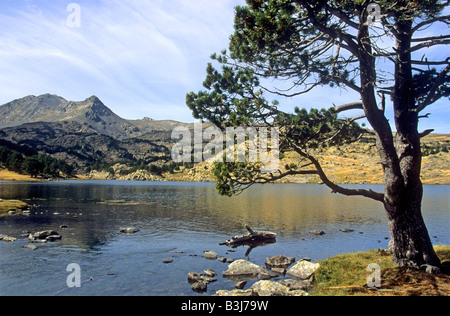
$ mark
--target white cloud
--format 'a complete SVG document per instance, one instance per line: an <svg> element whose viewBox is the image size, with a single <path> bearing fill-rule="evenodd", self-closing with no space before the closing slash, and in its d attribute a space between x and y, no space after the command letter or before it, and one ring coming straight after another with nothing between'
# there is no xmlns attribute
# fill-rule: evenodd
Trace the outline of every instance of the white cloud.
<svg viewBox="0 0 450 316"><path fill-rule="evenodd" d="M144 116L161 116L161 105L165 105L165 118L190 119L190 112L184 104L186 91L200 87L209 54L227 47L228 37L232 31L234 7L243 1L229 0L214 1L208 0L186 1L182 0L130 1L107 0L79 2L81 10L81 28L70 28L66 23L67 16L72 13L66 11L67 4L51 2L44 5L36 1L27 0L24 5L9 8L0 15L0 82L3 88L0 97L0 104L30 94L38 94L46 92L61 94L66 99L81 100L93 94L97 95L118 114L130 118L138 118ZM147 111L143 110L143 103L147 103ZM173 118L170 109L174 109Z"/></svg>

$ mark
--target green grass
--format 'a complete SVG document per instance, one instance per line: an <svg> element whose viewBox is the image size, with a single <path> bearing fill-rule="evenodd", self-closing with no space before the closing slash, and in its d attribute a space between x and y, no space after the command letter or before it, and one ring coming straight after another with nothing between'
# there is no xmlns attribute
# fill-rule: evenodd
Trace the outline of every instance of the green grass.
<svg viewBox="0 0 450 316"><path fill-rule="evenodd" d="M437 276L432 276L424 272L407 270L399 268L392 262L390 254L385 251L372 250L367 252L352 253L335 256L319 262L321 266L315 273L315 280L313 286L313 290L309 295L316 296L338 296L363 295L450 295L449 291L450 277L448 272L450 265L450 246L441 245L435 247L436 252L441 260L443 272ZM381 287L380 291L374 291L367 288L367 279L371 272L366 270L371 263L377 263L381 269Z"/></svg>
<svg viewBox="0 0 450 316"><path fill-rule="evenodd" d="M331 296L348 295L349 290L365 285L370 272L367 271L367 267L372 263L378 264L382 270L388 268L394 268L395 266L392 261L389 253L374 250L370 251L339 255L320 261L320 269L316 271L314 285L314 290L310 295L325 296Z"/></svg>

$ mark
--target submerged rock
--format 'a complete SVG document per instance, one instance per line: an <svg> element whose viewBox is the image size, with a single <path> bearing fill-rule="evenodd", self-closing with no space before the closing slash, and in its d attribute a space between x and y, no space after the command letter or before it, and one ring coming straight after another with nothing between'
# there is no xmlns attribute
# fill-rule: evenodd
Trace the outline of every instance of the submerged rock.
<svg viewBox="0 0 450 316"><path fill-rule="evenodd" d="M208 274L210 275L200 273L190 272L188 274L188 281L191 285L191 287L193 291L201 293L206 292L208 284L217 281L217 279L212 277L213 273L210 272L212 271L208 271L209 272Z"/></svg>
<svg viewBox="0 0 450 316"><path fill-rule="evenodd" d="M204 274L209 277L213 277L218 275L217 274L214 270L210 269L206 269L208 270L204 270Z"/></svg>
<svg viewBox="0 0 450 316"><path fill-rule="evenodd" d="M269 258L266 259L265 264L270 268L274 267L277 268L286 268L292 264L294 261L295 263L295 258L293 257L287 257L282 255L278 255L280 256L277 256Z"/></svg>
<svg viewBox="0 0 450 316"><path fill-rule="evenodd" d="M52 236L48 236L46 239L47 241L54 242L62 239L62 236L58 235L50 235Z"/></svg>
<svg viewBox="0 0 450 316"><path fill-rule="evenodd" d="M33 250L35 250L39 247L34 246L36 245L29 244L27 245L26 245L22 248Z"/></svg>
<svg viewBox="0 0 450 316"><path fill-rule="evenodd" d="M199 293L203 293L207 291L207 283L206 283L202 281L198 281L200 282L195 282L191 284L191 286L192 290Z"/></svg>
<svg viewBox="0 0 450 316"><path fill-rule="evenodd" d="M188 282L191 283L199 282L203 282L207 284L217 281L217 279L205 274L192 272L189 272L188 275Z"/></svg>
<svg viewBox="0 0 450 316"><path fill-rule="evenodd" d="M125 228L119 228L120 232L129 234L136 233L140 231L140 229L135 227L129 227Z"/></svg>

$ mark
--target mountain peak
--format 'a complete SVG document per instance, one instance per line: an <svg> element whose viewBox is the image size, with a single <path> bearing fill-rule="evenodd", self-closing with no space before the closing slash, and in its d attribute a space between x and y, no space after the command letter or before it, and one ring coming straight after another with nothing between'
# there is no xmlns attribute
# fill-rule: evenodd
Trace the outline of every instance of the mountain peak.
<svg viewBox="0 0 450 316"><path fill-rule="evenodd" d="M140 132L140 127L146 127L152 120L147 118L141 122L132 122L122 118L116 114L100 100L97 96L93 95L82 101L68 101L57 95L48 93L38 96L29 96L16 100L10 102L4 105L0 106L0 129L8 127L18 126L27 123L47 122L51 123L56 122L77 122L83 126L91 128L101 134L107 135L117 139L127 138Z"/></svg>
<svg viewBox="0 0 450 316"><path fill-rule="evenodd" d="M36 105L43 106L55 107L67 102L65 99L57 95L48 93L47 94L43 94L33 98L35 99L31 101L36 103Z"/></svg>
<svg viewBox="0 0 450 316"><path fill-rule="evenodd" d="M84 101L90 101L94 102L98 101L102 102L101 101L97 96L93 95L91 96Z"/></svg>

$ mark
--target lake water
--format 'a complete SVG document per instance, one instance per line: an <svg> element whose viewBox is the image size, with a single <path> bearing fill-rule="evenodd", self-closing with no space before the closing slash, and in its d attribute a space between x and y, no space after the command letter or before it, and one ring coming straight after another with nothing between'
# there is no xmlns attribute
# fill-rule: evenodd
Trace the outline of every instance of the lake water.
<svg viewBox="0 0 450 316"><path fill-rule="evenodd" d="M219 256L235 259L247 259L259 265L264 265L265 258L278 255L308 257L315 261L339 254L387 247L389 234L385 215L381 204L361 197L347 197L334 194L325 186L304 184L289 184L254 186L239 196L230 198L218 196L212 183L129 182L115 181L59 181L61 182L16 183L0 182L0 199L21 199L35 206L29 216L11 216L0 218L0 233L16 237L27 231L55 230L63 236L62 241L38 245L37 251L23 248L28 243L28 239L19 239L12 243L0 242L0 295L144 295L159 296L210 295L220 289L233 289L235 284L221 276L228 264L203 258L203 250L216 251ZM450 186L424 186L423 213L434 244L450 244L449 226L450 222ZM233 236L245 234L244 223L254 229L272 231L278 234L276 243L251 249L249 253L246 245L234 249L218 244ZM200 272L209 268L216 270L218 281L208 285L208 291L203 294L193 292L187 280L188 272ZM68 264L77 263L81 269L81 288L68 288L66 281L72 271L67 271ZM119 232L119 227L140 227L137 234L124 234ZM366 189L382 191L382 186L364 185ZM326 235L316 236L309 232L316 229L324 231ZM339 230L350 227L354 232L344 233ZM173 259L173 263L163 263L163 259Z"/></svg>

